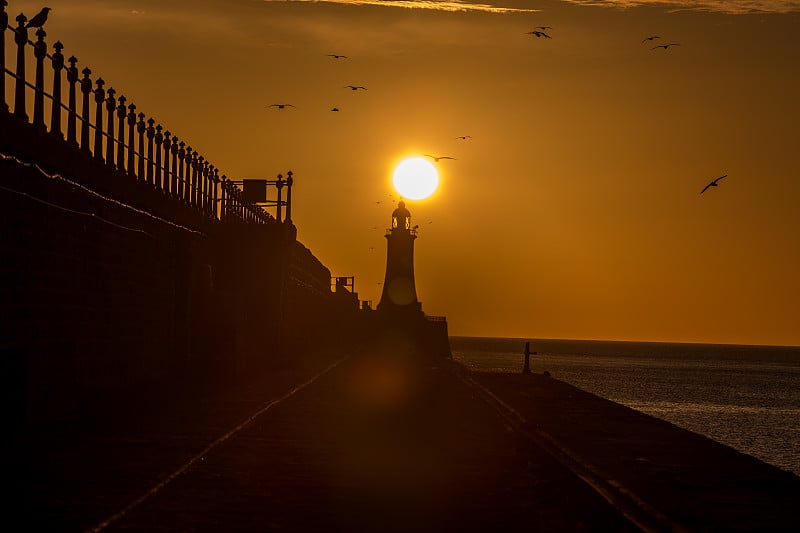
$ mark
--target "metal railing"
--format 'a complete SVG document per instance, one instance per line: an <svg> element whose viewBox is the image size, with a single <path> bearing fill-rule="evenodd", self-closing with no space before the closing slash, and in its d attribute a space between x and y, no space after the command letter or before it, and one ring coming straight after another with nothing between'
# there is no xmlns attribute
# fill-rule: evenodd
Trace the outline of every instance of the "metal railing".
<svg viewBox="0 0 800 533"><path fill-rule="evenodd" d="M275 218L261 207L243 198L241 189L187 143L141 112L137 113L137 107L123 95L118 96L113 87L105 88L106 82L99 76L93 81L89 67L79 70L78 60L74 55L65 60L62 42L53 43L51 54L45 41L46 33L42 26L35 31L36 42L30 41L26 15L21 14L16 17L17 27L10 27L6 0L0 0L0 70L13 80L13 109L7 103L5 79L0 80L0 114L8 114L54 137L104 163L111 172L129 177L203 213L207 217L218 220L232 219L245 222L263 224L275 222ZM16 47L16 69L7 68L5 50L7 33L11 33ZM33 52L35 75L33 84L26 78L26 65L28 49ZM33 92L32 121L28 115L27 99L29 91ZM50 92L46 90L46 62L51 72ZM67 102L63 102L64 74L66 78ZM47 103L50 109L48 124L45 111Z"/></svg>

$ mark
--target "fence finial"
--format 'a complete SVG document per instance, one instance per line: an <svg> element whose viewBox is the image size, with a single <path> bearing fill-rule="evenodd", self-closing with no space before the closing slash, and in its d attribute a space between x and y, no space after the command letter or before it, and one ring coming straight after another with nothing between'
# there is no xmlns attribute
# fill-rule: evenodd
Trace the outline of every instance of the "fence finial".
<svg viewBox="0 0 800 533"><path fill-rule="evenodd" d="M98 78L95 83L97 87L94 92L96 107L95 133L94 142L94 157L101 160L103 159L102 148L103 126L103 106L105 99L105 91L103 87L105 83L102 78Z"/></svg>
<svg viewBox="0 0 800 533"><path fill-rule="evenodd" d="M51 62L53 70L52 100L51 111L50 132L54 135L63 138L63 134L61 128L61 109L62 105L61 88L61 73L64 68L64 57L62 51L64 47L59 40L53 45L54 51Z"/></svg>
<svg viewBox="0 0 800 533"><path fill-rule="evenodd" d="M20 13L16 18L18 26L15 30L15 42L17 45L17 60L16 73L15 92L14 115L21 120L28 121L28 116L26 112L25 97L25 84L26 80L25 69L25 47L28 41L28 31L25 25L27 18L24 14Z"/></svg>

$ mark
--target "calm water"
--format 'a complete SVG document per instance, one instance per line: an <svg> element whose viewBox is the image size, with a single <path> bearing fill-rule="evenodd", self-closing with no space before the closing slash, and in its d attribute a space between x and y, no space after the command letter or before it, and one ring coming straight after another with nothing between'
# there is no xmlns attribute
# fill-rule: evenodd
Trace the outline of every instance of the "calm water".
<svg viewBox="0 0 800 533"><path fill-rule="evenodd" d="M759 458L764 461L800 475L800 347L782 347L582 341L531 340L531 350L539 353L531 356L532 372L549 371L553 377L608 399L660 418ZM454 359L475 370L502 372L519 372L522 368L525 339L451 337Z"/></svg>

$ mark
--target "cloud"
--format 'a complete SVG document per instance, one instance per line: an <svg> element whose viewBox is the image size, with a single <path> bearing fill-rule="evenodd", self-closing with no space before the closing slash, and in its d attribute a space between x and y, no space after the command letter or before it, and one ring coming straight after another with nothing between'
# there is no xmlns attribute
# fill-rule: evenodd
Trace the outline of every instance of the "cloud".
<svg viewBox="0 0 800 533"><path fill-rule="evenodd" d="M655 6L667 8L671 11L687 10L717 12L733 14L766 13L785 13L800 12L800 0L795 0L563 0L570 3L582 5L607 7L630 8L642 6Z"/></svg>
<svg viewBox="0 0 800 533"><path fill-rule="evenodd" d="M503 7L490 4L474 3L461 0L264 0L264 2L283 2L332 3L350 5L364 5L388 7L432 10L454 12L466 12L470 11L501 14L508 13L533 13L541 11L536 9Z"/></svg>

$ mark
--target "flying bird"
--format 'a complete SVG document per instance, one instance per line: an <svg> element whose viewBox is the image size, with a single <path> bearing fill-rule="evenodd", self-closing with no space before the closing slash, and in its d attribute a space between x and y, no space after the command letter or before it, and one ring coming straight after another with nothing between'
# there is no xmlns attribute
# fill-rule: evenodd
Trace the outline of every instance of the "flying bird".
<svg viewBox="0 0 800 533"><path fill-rule="evenodd" d="M527 32L527 34L530 34L536 36L537 38L544 37L548 39L552 39L549 35L542 31L540 31L534 30L536 31Z"/></svg>
<svg viewBox="0 0 800 533"><path fill-rule="evenodd" d="M276 107L279 109L283 109L287 107L295 107L294 105L290 104L272 104L268 106L265 107Z"/></svg>
<svg viewBox="0 0 800 533"><path fill-rule="evenodd" d="M430 158L437 162L442 159L455 160L455 158L447 156L436 156L425 154L425 156Z"/></svg>
<svg viewBox="0 0 800 533"><path fill-rule="evenodd" d="M354 91L356 91L359 89L367 90L366 87L362 86L347 85L345 88L349 88Z"/></svg>
<svg viewBox="0 0 800 533"><path fill-rule="evenodd" d="M718 181L728 176L727 174L722 176L721 176L713 180L702 189L700 194L701 194L706 191L709 187L714 187L718 186Z"/></svg>
<svg viewBox="0 0 800 533"><path fill-rule="evenodd" d="M537 26L539 27L535 27L534 30L544 30L553 29L552 27L548 26Z"/></svg>
<svg viewBox="0 0 800 533"><path fill-rule="evenodd" d="M677 43L667 43L669 44L655 46L650 49L652 50L656 50L654 49L662 48L665 50L672 46L678 46L681 44Z"/></svg>
<svg viewBox="0 0 800 533"><path fill-rule="evenodd" d="M464 136L460 136L456 137L456 139L467 140L465 139L470 139L473 137L469 135L465 135Z"/></svg>
<svg viewBox="0 0 800 533"><path fill-rule="evenodd" d="M345 55L332 54L328 54L326 55L335 59L342 59L342 58L346 59L349 57Z"/></svg>
<svg viewBox="0 0 800 533"><path fill-rule="evenodd" d="M339 112L339 109L336 107L334 107L329 111L334 112Z"/></svg>
<svg viewBox="0 0 800 533"><path fill-rule="evenodd" d="M48 14L52 9L48 7L43 7L41 11L28 21L26 28L35 27L40 28L44 25L47 20Z"/></svg>
<svg viewBox="0 0 800 533"><path fill-rule="evenodd" d="M660 39L660 36L653 35L655 36L649 36L643 39L641 42L644 43L647 41L651 41L655 39Z"/></svg>

